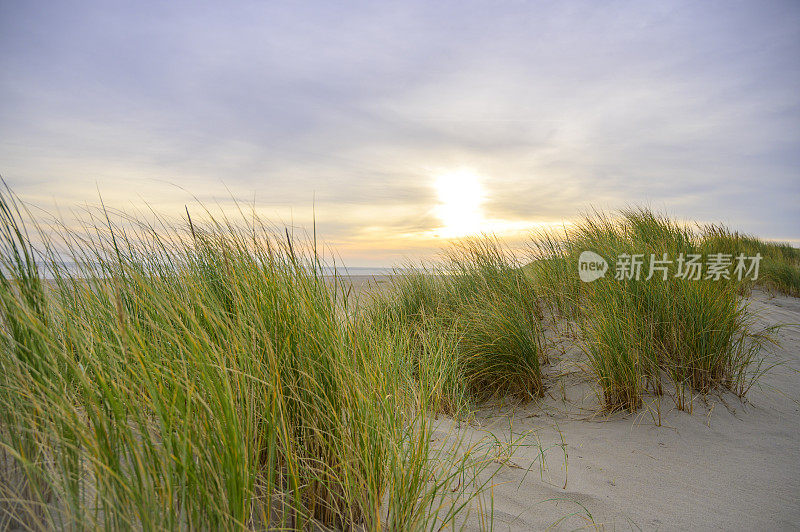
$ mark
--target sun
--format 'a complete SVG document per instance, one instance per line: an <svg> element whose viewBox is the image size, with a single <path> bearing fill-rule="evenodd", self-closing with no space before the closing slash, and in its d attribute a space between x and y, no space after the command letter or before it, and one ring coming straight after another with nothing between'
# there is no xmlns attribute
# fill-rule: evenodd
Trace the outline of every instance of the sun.
<svg viewBox="0 0 800 532"><path fill-rule="evenodd" d="M440 175L435 179L434 186L437 192L439 203L434 211L441 220L444 226L437 232L442 236L448 238L456 238L478 233L480 233L484 219L482 206L485 199L485 194L478 175L470 170L461 170Z"/></svg>

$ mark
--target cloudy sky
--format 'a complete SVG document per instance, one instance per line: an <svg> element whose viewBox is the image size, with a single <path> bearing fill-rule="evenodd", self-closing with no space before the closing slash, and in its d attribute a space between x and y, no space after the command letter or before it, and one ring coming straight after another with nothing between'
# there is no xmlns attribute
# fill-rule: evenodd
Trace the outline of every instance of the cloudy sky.
<svg viewBox="0 0 800 532"><path fill-rule="evenodd" d="M106 204L128 209L147 203L161 212L180 214L193 197L227 208L233 197L255 204L260 213L278 222L309 225L315 211L318 230L350 265L389 265L439 246L445 239L483 230L516 237L531 229L573 219L591 205L609 209L644 203L686 219L723 222L763 237L800 243L800 1L645 2L205 2L46 2L0 0L0 174L26 201L66 209L97 201L99 189Z"/></svg>

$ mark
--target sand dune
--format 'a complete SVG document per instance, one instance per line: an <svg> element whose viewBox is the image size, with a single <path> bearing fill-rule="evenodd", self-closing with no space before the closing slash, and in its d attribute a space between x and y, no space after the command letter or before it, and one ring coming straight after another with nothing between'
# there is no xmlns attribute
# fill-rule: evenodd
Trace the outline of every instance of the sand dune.
<svg viewBox="0 0 800 532"><path fill-rule="evenodd" d="M781 345L764 353L766 364L776 364L743 402L729 392L696 398L692 414L677 410L669 396L661 400L661 425L654 404L634 414L598 415L599 403L580 365L581 353L567 340L553 339L553 348L566 350L548 370L550 385L545 400L520 407L500 406L482 408L473 425L456 429L468 440L475 441L491 434L508 442L510 430L517 436L527 433L526 446L519 447L510 462L500 467L493 481L495 530L571 529L597 526L608 530L705 529L746 530L790 529L800 525L800 325L783 327L776 335ZM800 299L757 292L748 300L761 325L800 324ZM452 421L441 420L440 435L453 430ZM473 514L467 528L477 528L479 517ZM545 450L544 470L540 469L540 448ZM565 441L567 460L560 444Z"/></svg>

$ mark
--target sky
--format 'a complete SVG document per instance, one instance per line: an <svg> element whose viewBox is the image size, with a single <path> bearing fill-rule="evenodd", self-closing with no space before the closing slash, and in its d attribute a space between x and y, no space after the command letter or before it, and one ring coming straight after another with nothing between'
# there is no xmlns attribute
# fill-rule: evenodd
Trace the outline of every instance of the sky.
<svg viewBox="0 0 800 532"><path fill-rule="evenodd" d="M309 228L315 219L318 235L350 266L386 266L426 256L452 239L485 231L518 241L534 230L570 223L591 207L610 210L644 204L686 220L725 223L738 230L800 245L800 1L463 2L49 2L0 0L0 175L24 201L63 213L100 200L117 209L149 208L177 216L198 201L228 209L239 199L276 223Z"/></svg>

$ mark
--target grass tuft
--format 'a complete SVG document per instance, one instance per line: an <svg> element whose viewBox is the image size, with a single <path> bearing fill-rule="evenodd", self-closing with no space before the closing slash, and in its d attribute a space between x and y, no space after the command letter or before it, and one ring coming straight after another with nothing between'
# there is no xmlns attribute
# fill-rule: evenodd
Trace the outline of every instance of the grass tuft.
<svg viewBox="0 0 800 532"><path fill-rule="evenodd" d="M533 247L539 255L529 268L554 310L580 323L582 344L599 385L606 408L635 410L640 406L644 392L662 394L665 377L674 385L674 398L679 408L691 409L691 392L707 393L718 387L728 388L743 396L751 385L758 366L756 355L766 336L755 331L742 297L747 285L738 281L706 279L705 272L696 280L677 277L677 264L670 264L666 273L653 268L653 277L647 280L654 260L714 252L729 253L751 250L740 247L714 247L721 244L719 236L728 234L719 229L696 231L646 209L629 209L614 218L595 212L562 235L549 234L536 239ZM605 277L590 283L582 283L578 278L578 256L587 249L605 258L610 268ZM624 254L643 254L640 279L615 278L615 259Z"/></svg>
<svg viewBox="0 0 800 532"><path fill-rule="evenodd" d="M425 344L425 386L416 386L407 350L413 335L364 326L336 286L319 275L320 258L303 250L313 248L244 215L237 223L206 213L206 223L173 224L161 219L148 223L102 210L91 214L81 229L40 235L44 247L36 250L24 228L27 215L13 195L5 192L0 199L0 450L0 525L38 529L123 529L362 528L428 529L444 517L452 520L480 490L469 492L455 480L481 464L453 455L438 455L429 448L432 427L426 415L452 383L440 379L454 338L444 334Z"/></svg>
<svg viewBox="0 0 800 532"><path fill-rule="evenodd" d="M521 399L542 396L543 388L540 364L547 361L542 345L541 314L531 280L519 266L514 256L493 238L467 240L449 250L444 264L434 269L412 268L394 277L391 287L375 296L368 310L370 319L391 331L413 330L416 338L414 351L421 366L430 366L426 362L428 345L448 342L451 346L447 363L436 365L443 373L440 377L446 399L439 406L444 413L454 413L475 403L498 395L515 396Z"/></svg>

